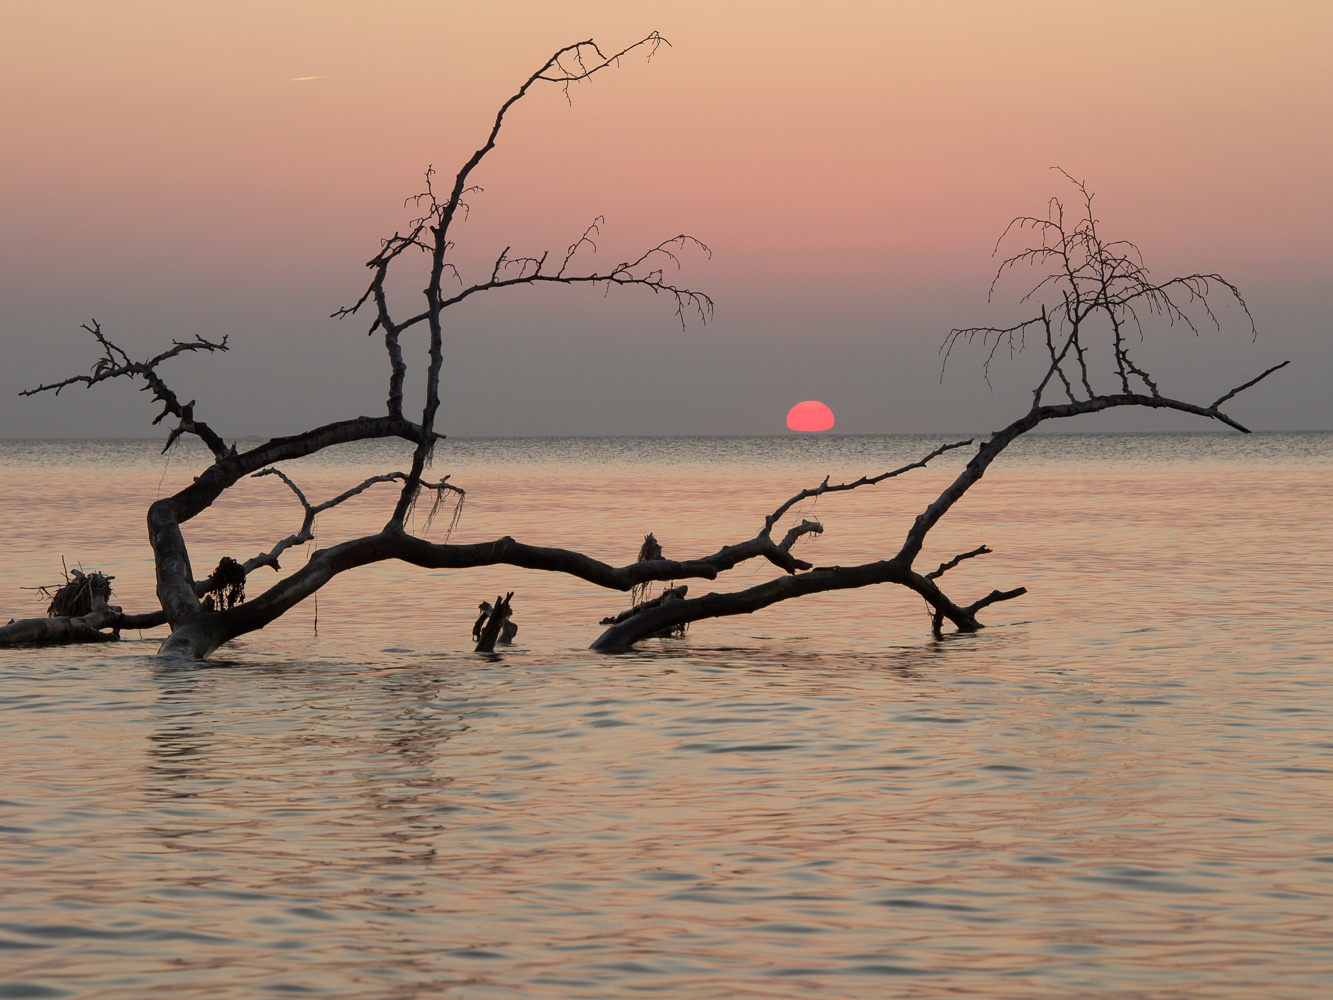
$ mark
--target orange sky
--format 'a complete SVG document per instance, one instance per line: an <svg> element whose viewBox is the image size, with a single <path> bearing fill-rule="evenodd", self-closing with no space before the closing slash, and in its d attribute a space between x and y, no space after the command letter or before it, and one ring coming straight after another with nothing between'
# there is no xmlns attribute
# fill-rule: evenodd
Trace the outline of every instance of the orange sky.
<svg viewBox="0 0 1333 1000"><path fill-rule="evenodd" d="M991 246L1008 218L1066 192L1052 164L1088 180L1111 231L1137 241L1160 270L1223 270L1248 292L1262 339L1222 338L1226 351L1168 357L1202 388L1290 356L1298 373L1247 407L1258 426L1333 427L1333 397L1311 373L1333 371L1323 291L1330 262L1333 158L1333 6L1326 3L931 3L509 3L502 8L448 3L41 3L10 0L0 11L9 58L0 69L3 191L0 341L11 359L0 382L4 434L79 433L84 420L117 433L148 433L143 398L108 386L85 398L15 402L17 388L82 367L77 325L93 315L142 352L181 335L232 333L234 355L190 368L202 403L212 382L223 391L217 421L232 434L274 431L378 405L381 361L356 324L328 322L328 312L359 294L364 262L402 219L401 198L417 190L426 163L448 171L474 149L498 103L558 45L590 36L616 47L657 29L674 44L649 64L637 57L565 100L549 90L519 108L482 175L460 251L562 248L596 215L604 215L607 258L686 230L714 247L712 262L691 261L687 278L718 299L717 323L680 334L660 305L631 295L498 297L457 315L456 371L505 370L495 384L446 379L448 428L458 433L779 432L791 403L817 397L834 406L840 431L964 429L1024 405L1005 385L992 396L971 370L953 370L941 389L935 350L949 326L985 320Z"/></svg>

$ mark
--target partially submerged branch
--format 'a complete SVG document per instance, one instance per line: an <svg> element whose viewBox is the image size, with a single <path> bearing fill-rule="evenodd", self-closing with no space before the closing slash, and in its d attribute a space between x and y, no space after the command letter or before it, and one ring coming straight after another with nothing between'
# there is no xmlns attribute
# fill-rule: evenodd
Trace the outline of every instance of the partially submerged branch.
<svg viewBox="0 0 1333 1000"><path fill-rule="evenodd" d="M1041 330L1050 364L1034 391L1031 410L981 443L963 470L915 520L897 554L890 559L849 567L821 567L732 593L714 593L656 608L611 624L592 648L618 651L671 625L727 615L747 614L779 602L817 592L893 582L917 591L931 608L932 630L938 637L946 618L963 632L981 628L977 613L993 604L1023 596L1025 587L994 591L964 607L952 602L934 582L962 562L991 552L987 545L959 554L924 576L911 569L931 530L982 476L1010 443L1042 422L1125 406L1175 410L1214 420L1246 433L1248 429L1221 409L1223 404L1285 366L1285 362L1268 369L1205 406L1163 395L1155 378L1130 355L1126 333L1131 328L1142 337L1146 316L1160 316L1170 325L1179 322L1197 334L1200 327L1189 311L1193 307L1215 328L1221 323L1209 297L1218 291L1238 305L1253 332L1253 318L1237 287L1217 274L1193 274L1157 283L1151 280L1137 248L1127 242L1103 242L1091 209L1092 196L1081 182L1074 182L1083 198L1085 215L1072 229L1066 222L1063 204L1052 198L1049 218L1021 217L1009 225L1000 241L1015 231L1035 230L1041 241L1004 260L994 280L1019 266L1034 265L1051 268L1023 297L1024 302L1049 294L1054 303L1041 302L1037 315L1008 326L954 328L941 348L946 360L959 342L980 339L990 348L982 370L986 375L997 351L1006 344L1012 354L1023 349L1028 330ZM837 490L854 489L920 466L945 451L972 443L967 441L940 447L920 461L895 472L832 487L825 481L792 497L767 518L762 536L798 502ZM1106 392L1096 389L1090 355L1099 342L1109 349L1118 391ZM1063 389L1064 401L1044 404L1043 393L1053 380ZM1097 317L1106 321L1105 329L1091 326Z"/></svg>
<svg viewBox="0 0 1333 1000"><path fill-rule="evenodd" d="M601 625L614 625L624 621L647 610L672 601L682 600L688 592L688 585L682 584L675 587L668 588L656 597L638 603L614 616L610 616L600 620Z"/></svg>
<svg viewBox="0 0 1333 1000"><path fill-rule="evenodd" d="M103 629L117 628L121 617L119 609L102 609L80 617L48 617L17 620L0 627L0 648L23 645L61 644L113 641L119 639L119 631L109 632Z"/></svg>
<svg viewBox="0 0 1333 1000"><path fill-rule="evenodd" d="M958 555L948 561L941 564L936 570L925 575L928 580L935 580L942 576L948 571L966 560L990 553L993 551L984 544L975 549Z"/></svg>
<svg viewBox="0 0 1333 1000"><path fill-rule="evenodd" d="M112 594L110 582L114 577L100 572L84 573L78 569L65 571L65 582L61 585L35 588L50 599L46 617L12 620L0 628L0 648L22 645L85 643L117 640L122 628L150 628L166 623L166 614L126 615L120 607L108 604Z"/></svg>

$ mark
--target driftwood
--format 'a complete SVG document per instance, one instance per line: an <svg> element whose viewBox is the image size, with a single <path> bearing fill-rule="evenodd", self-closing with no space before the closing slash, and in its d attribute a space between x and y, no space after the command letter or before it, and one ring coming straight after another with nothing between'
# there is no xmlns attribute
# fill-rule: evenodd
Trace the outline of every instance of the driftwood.
<svg viewBox="0 0 1333 1000"><path fill-rule="evenodd" d="M6 626L0 626L0 646L10 646L36 644L63 644L110 641L118 641L121 617L121 609L104 607L83 616L75 617L61 616L10 621ZM115 631L102 631L110 627Z"/></svg>
<svg viewBox="0 0 1333 1000"><path fill-rule="evenodd" d="M333 315L347 318L367 308L373 313L369 333L382 332L388 363L386 413L339 421L239 451L196 412L196 400L183 401L160 373L163 362L188 355L229 350L227 341L184 340L140 362L111 340L95 320L84 325L102 352L90 373L36 386L26 393L59 392L73 385L93 386L117 378L142 381L162 409L153 422L174 421L163 448L165 452L183 435L194 435L208 447L215 460L188 487L151 505L148 512L148 536L155 560L157 598L172 631L160 650L164 655L202 657L229 640L264 627L342 571L383 559L398 558L421 565L485 565L506 562L564 571L566 559L560 551L522 545L507 539L472 548L435 547L408 533L407 522L424 490L435 494L435 509L447 495L462 497L462 491L445 480L429 483L423 474L443 436L435 430L445 334L444 312L477 294L545 284L637 288L667 298L682 326L691 315L704 322L711 316L712 299L670 280L683 251L709 249L686 234L673 237L603 270L588 266L603 220L597 219L562 251L518 256L506 248L479 281L464 282L451 259L455 221L466 215L473 174L494 147L511 108L535 88L555 86L565 92L608 71L635 52L652 56L667 42L655 33L610 54L589 40L559 49L501 105L481 146L465 161L445 190L437 190L435 170L427 170L424 191L408 201L423 212L409 227L385 240L367 265L372 275L364 295ZM202 600L218 581L196 581L181 528L245 476L257 474L279 475L296 495L306 514L299 530L241 565L248 577L262 565L278 569L278 557L287 549L313 537L313 520L321 511L383 482L398 485L397 497L384 529L378 534L341 543L315 553L300 571L227 608ZM312 505L277 465L349 441L399 437L414 445L409 470L373 477L325 504ZM402 312L392 304L386 283L391 269L408 252L425 251L429 264L423 303ZM406 362L400 339L414 329L426 332L425 402L418 422L403 415ZM578 555L575 572L606 579L610 567ZM652 576L650 572L625 580L624 589Z"/></svg>
<svg viewBox="0 0 1333 1000"><path fill-rule="evenodd" d="M149 359L137 362L107 336L95 319L84 325L102 352L89 373L37 386L29 394L121 379L142 382L171 426L163 451L187 434L202 440L214 459L187 487L147 508L148 541L153 551L159 611L128 616L108 607L60 624L19 622L0 628L0 643L73 640L97 631L166 622L172 630L159 650L163 656L200 658L239 636L262 629L342 573L389 558L433 570L499 565L560 573L632 595L632 613L609 623L592 648L609 652L626 649L644 638L709 618L749 613L807 594L888 583L905 587L926 601L937 636L946 620L964 633L981 629L980 610L1024 594L1023 587L992 590L979 600L953 600L939 586L944 573L991 550L980 545L923 574L914 567L930 532L1015 439L1044 422L1126 406L1176 410L1246 431L1222 406L1284 366L1277 364L1205 405L1166 396L1130 348L1155 318L1191 329L1218 327L1221 299L1241 310L1252 332L1254 322L1238 288L1219 275L1198 273L1156 282L1133 244L1102 241L1086 186L1076 181L1083 212L1070 222L1060 201L1052 198L1047 216L1016 218L1000 239L1027 232L1033 240L998 266L995 280L1024 267L1036 268L1036 284L1021 298L1038 312L1011 326L970 326L950 331L943 348L945 359L969 341L990 347L982 370L987 374L1001 347L1021 351L1026 338L1041 342L1048 362L1026 412L985 440L947 442L900 468L801 490L764 517L756 535L693 558L669 561L650 549L630 565L615 566L580 552L519 542L509 536L471 545L429 541L408 529L422 494L433 497L426 527L447 499L456 523L464 493L444 477L432 482L424 474L444 436L436 430L448 309L482 293L546 284L586 285L651 292L673 306L677 321L710 319L713 303L707 295L671 281L685 251L709 251L695 238L679 234L607 269L590 266L603 221L598 218L562 252L517 255L507 248L470 284L453 264L454 223L465 214L476 171L494 147L510 109L536 87L555 86L569 92L637 51L650 56L667 43L655 33L609 56L589 40L559 49L501 105L483 142L444 188L437 191L433 169L426 172L425 191L410 200L422 216L385 240L367 264L371 275L366 291L337 317L370 313L369 334L381 333L388 363L385 412L341 420L239 450L168 386L159 369L168 360L228 350L227 339L180 341ZM874 554L853 566L816 566L791 551L799 539L825 530L819 521L803 520L773 539L797 506L839 493L878 487L963 448L974 449L964 467L907 527L896 552ZM302 509L300 528L246 560L226 560L206 580L195 579L182 529L246 476L277 477L295 496ZM393 437L413 445L409 468L368 478L324 503L312 504L280 465L343 443ZM312 538L319 513L386 485L397 492L382 530L321 547L298 569L263 588L254 575L265 566L278 571L280 555ZM742 589L668 599L644 603L647 583L716 578L753 558L765 560L781 572L773 579ZM424 405L415 421L403 413L407 364L400 340L408 331L425 335ZM404 309L389 293L391 269L407 254L425 256L428 273L423 300ZM1113 372L1110 386L1097 384L1097 371Z"/></svg>

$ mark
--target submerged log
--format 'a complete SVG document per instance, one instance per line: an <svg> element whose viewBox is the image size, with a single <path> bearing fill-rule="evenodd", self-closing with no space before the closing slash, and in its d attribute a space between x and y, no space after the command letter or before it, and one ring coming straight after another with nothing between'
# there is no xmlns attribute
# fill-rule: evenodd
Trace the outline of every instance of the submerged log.
<svg viewBox="0 0 1333 1000"><path fill-rule="evenodd" d="M688 592L688 586L683 584L666 590L656 598L641 602L615 616L610 616L603 619L598 623L605 626L618 624L648 609L659 606L670 601L683 599Z"/></svg>
<svg viewBox="0 0 1333 1000"><path fill-rule="evenodd" d="M120 638L118 625L123 616L119 607L104 607L87 615L78 617L60 616L12 621L4 626L0 626L0 647L14 645L99 642L116 641ZM116 628L108 633L105 628Z"/></svg>

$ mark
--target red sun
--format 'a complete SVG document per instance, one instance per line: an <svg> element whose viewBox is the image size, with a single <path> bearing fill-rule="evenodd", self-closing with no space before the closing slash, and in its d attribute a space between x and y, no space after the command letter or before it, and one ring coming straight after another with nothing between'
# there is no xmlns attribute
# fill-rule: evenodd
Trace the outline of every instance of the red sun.
<svg viewBox="0 0 1333 1000"><path fill-rule="evenodd" d="M813 432L829 430L834 426L835 418L830 408L820 401L806 400L793 406L787 416L787 425L791 430L807 432Z"/></svg>

